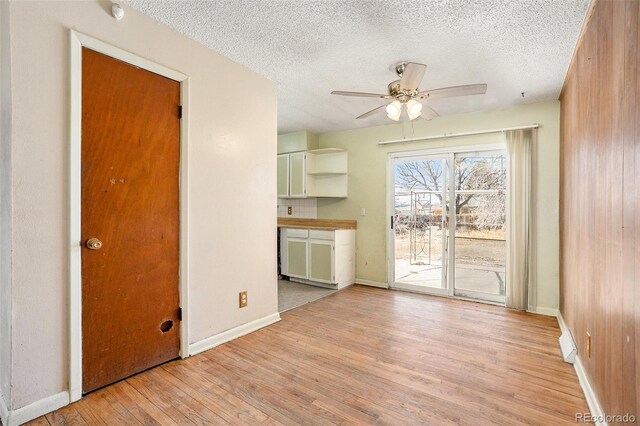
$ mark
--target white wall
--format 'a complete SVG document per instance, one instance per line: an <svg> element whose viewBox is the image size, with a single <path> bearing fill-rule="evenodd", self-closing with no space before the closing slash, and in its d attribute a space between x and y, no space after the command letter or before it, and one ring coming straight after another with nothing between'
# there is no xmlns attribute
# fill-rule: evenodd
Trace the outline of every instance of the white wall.
<svg viewBox="0 0 640 426"><path fill-rule="evenodd" d="M23 1L11 1L10 21L13 111L12 157L13 201L13 252L12 261L13 351L11 408L15 409L68 389L69 327L68 308L68 200L69 40L71 28L190 76L189 169L189 304L190 344L234 327L277 312L276 253L276 87L272 82L186 38L127 7L125 18L119 23L110 16L111 3L94 1L75 2ZM249 290L249 307L239 310L237 300L240 290Z"/></svg>
<svg viewBox="0 0 640 426"><path fill-rule="evenodd" d="M11 323L11 287L10 283L11 273L11 153L11 71L9 57L9 3L2 1L0 5L0 397L8 407L10 403L10 377L11 349L10 345ZM4 403L0 400L0 405Z"/></svg>

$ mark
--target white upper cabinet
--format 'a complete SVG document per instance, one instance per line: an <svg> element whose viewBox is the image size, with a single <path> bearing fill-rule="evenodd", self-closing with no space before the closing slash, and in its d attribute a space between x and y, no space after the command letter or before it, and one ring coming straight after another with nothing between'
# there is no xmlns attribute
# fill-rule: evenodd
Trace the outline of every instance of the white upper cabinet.
<svg viewBox="0 0 640 426"><path fill-rule="evenodd" d="M290 176L289 169L289 157L288 153L283 155L278 155L277 160L277 194L278 198L285 198L289 197L289 180Z"/></svg>
<svg viewBox="0 0 640 426"><path fill-rule="evenodd" d="M303 198L307 196L306 183L306 152L295 153L289 154L289 198Z"/></svg>
<svg viewBox="0 0 640 426"><path fill-rule="evenodd" d="M348 187L348 155L345 150L334 148L327 148L308 151L306 158L306 181L307 196L312 197L329 197L342 198L347 197Z"/></svg>
<svg viewBox="0 0 640 426"><path fill-rule="evenodd" d="M278 155L278 198L330 197L335 198L346 198L348 193L348 153L343 149L327 148Z"/></svg>
<svg viewBox="0 0 640 426"><path fill-rule="evenodd" d="M318 135L305 131L284 134L278 135L277 192L279 198L295 198L318 197L346 198L348 185L348 156L345 150L334 148L328 148L318 149L319 140Z"/></svg>

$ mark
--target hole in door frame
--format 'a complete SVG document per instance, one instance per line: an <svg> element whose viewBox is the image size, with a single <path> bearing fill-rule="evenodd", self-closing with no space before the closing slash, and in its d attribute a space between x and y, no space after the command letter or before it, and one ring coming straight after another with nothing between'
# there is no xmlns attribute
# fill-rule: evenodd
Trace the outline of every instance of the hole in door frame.
<svg viewBox="0 0 640 426"><path fill-rule="evenodd" d="M188 197L187 193L188 161L189 85L189 77L181 73L76 31L70 29L70 110L69 133L70 140L69 149L69 241L70 247L68 263L69 270L69 398L71 403L82 398L82 319L81 240L81 148L82 84L82 48L85 47L135 66L181 83L180 98L182 109L182 119L180 123L179 204L180 219L179 230L179 296L183 317L180 323L180 358L189 357L188 341L188 232Z"/></svg>

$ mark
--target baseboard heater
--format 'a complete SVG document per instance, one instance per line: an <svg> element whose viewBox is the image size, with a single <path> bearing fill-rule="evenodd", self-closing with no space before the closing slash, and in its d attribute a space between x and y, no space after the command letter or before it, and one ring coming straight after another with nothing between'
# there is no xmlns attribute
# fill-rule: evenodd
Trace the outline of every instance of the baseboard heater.
<svg viewBox="0 0 640 426"><path fill-rule="evenodd" d="M559 341L560 346L562 353L563 358L565 362L572 364L575 362L575 358L577 353L577 348L575 343L570 332L567 330L560 336Z"/></svg>

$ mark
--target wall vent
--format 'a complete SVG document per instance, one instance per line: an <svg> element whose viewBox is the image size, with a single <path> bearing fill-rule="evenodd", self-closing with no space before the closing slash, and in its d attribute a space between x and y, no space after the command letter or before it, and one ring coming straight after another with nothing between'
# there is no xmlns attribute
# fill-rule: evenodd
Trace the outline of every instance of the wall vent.
<svg viewBox="0 0 640 426"><path fill-rule="evenodd" d="M563 357L564 361L571 364L575 363L575 358L577 353L577 349L574 341L569 331L568 330L563 333L559 339L559 342Z"/></svg>

